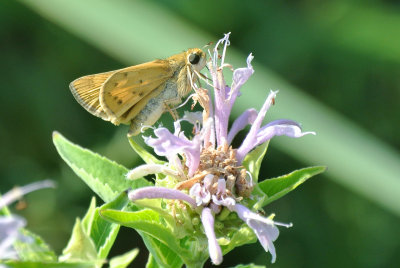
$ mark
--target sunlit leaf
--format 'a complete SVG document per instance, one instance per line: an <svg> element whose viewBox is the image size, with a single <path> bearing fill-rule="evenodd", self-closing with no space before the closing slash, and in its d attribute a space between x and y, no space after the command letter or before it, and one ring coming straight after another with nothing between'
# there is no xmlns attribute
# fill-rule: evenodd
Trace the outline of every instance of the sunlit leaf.
<svg viewBox="0 0 400 268"><path fill-rule="evenodd" d="M133 228L147 235L149 239L144 239L145 242L149 250L159 264L163 265L170 264L172 260L175 263L180 263L182 259L187 264L196 261L196 253L182 247L173 231L163 223L164 220L160 218L160 214L150 209L145 209L135 212L124 212L104 209L106 210L101 210L101 215L107 219L128 227Z"/></svg>
<svg viewBox="0 0 400 268"><path fill-rule="evenodd" d="M150 185L145 179L127 180L125 176L128 171L125 167L97 154L72 143L57 132L54 132L53 137L53 141L60 155L64 160L85 183L106 202L113 200L118 194L127 189L133 188L133 189Z"/></svg>
<svg viewBox="0 0 400 268"><path fill-rule="evenodd" d="M128 267L128 266L134 259L137 255L138 255L139 251L138 249L134 249L132 250L127 252L121 255L114 257L110 260L110 268L123 268Z"/></svg>
<svg viewBox="0 0 400 268"><path fill-rule="evenodd" d="M126 193L122 192L116 199L111 202L104 204L101 208L96 208L93 220L92 227L90 230L90 235L95 245L98 254L98 258L103 259L107 258L109 252L116 238L119 231L120 227L119 225L112 222L106 220L100 216L100 210L107 208L108 209L122 210L126 207L128 203L128 199Z"/></svg>
<svg viewBox="0 0 400 268"><path fill-rule="evenodd" d="M130 137L129 140L129 142L131 146L138 155L142 158L145 163L150 164L164 164L165 162L158 159L153 155L147 151L141 146L139 145L138 141L135 140L135 137Z"/></svg>
<svg viewBox="0 0 400 268"><path fill-rule="evenodd" d="M259 171L260 170L263 159L267 151L268 147L269 141L268 141L258 146L253 150L247 154L243 161L242 165L246 168L246 170L250 172L254 181L258 181Z"/></svg>
<svg viewBox="0 0 400 268"><path fill-rule="evenodd" d="M258 184L259 188L268 196L263 202L262 207L280 198L296 188L310 178L325 171L327 167L319 166L316 167L309 167L294 171L286 175L281 176L276 178L268 179L263 181Z"/></svg>
<svg viewBox="0 0 400 268"><path fill-rule="evenodd" d="M161 242L157 239L149 235L148 235L141 231L138 231L151 255L152 256L151 261L146 264L146 267L156 268L159 267L166 267L171 268L178 267L182 267L183 263L182 259L172 250L168 246Z"/></svg>
<svg viewBox="0 0 400 268"><path fill-rule="evenodd" d="M25 229L21 229L20 232L26 238L21 241L17 241L14 243L14 247L18 254L19 258L23 261L36 261L49 262L57 260L57 258L55 254L50 248L44 241L41 237Z"/></svg>
<svg viewBox="0 0 400 268"><path fill-rule="evenodd" d="M67 246L63 251L62 255L59 258L60 261L65 262L96 262L98 258L97 257L97 252L94 243L90 237L85 231L80 219L77 219L73 228L72 234Z"/></svg>

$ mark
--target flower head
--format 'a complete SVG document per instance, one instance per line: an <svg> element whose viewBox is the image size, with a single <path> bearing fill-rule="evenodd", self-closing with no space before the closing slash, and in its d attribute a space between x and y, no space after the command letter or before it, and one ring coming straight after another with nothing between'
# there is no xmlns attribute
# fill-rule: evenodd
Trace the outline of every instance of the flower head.
<svg viewBox="0 0 400 268"><path fill-rule="evenodd" d="M229 87L226 83L223 74L223 69L231 66L225 63L225 56L229 41L229 33L224 38L218 41L212 53L210 52L211 59L208 63L212 84L213 99L210 91L193 84L195 92L194 100L200 104L203 109L202 113L186 113L184 117L174 123L174 133L170 132L167 128L161 127L154 130L154 137L145 137L146 144L152 147L157 155L164 156L169 160L167 166L149 164L134 169L128 174L128 178L134 178L152 173L162 173L175 182L174 189L147 187L130 192L129 196L132 201L147 198L161 198L182 200L189 204L188 209L199 212L206 237L208 242L209 254L213 263L219 265L222 261L222 251L215 234L214 227L215 216L220 214L223 209L236 213L241 220L251 228L266 251L271 252L273 262L277 259L273 243L279 235L278 225L290 227L290 224L279 223L253 212L241 203L252 196L255 180L242 164L247 154L257 146L266 142L275 136L285 135L290 137L297 138L314 132L302 132L299 124L290 120L278 120L262 125L266 113L274 102L277 91L270 92L259 112L252 108L245 111L234 121L229 130L228 125L232 108L244 84L254 72L251 62L253 58L251 53L247 59L247 66L233 70L233 82ZM231 144L237 133L250 124L250 129L239 148L233 148ZM191 136L186 135L180 126L183 121L193 124L193 132ZM217 50L222 46L222 54Z"/></svg>

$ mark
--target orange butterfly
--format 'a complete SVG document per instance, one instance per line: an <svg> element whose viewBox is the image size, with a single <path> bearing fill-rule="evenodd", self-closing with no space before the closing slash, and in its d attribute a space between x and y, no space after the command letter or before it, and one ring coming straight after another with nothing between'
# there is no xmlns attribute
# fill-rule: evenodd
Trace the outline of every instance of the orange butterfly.
<svg viewBox="0 0 400 268"><path fill-rule="evenodd" d="M158 60L129 67L114 71L85 76L74 80L70 85L70 89L76 100L88 111L92 114L103 119L111 122L116 125L122 124L130 124L129 136L135 135L139 134L143 125L153 125L169 107L169 105L176 105L181 103L181 99L190 93L192 86L192 82L196 81L198 72L206 66L206 55L201 49L195 48L175 55L163 60Z"/></svg>

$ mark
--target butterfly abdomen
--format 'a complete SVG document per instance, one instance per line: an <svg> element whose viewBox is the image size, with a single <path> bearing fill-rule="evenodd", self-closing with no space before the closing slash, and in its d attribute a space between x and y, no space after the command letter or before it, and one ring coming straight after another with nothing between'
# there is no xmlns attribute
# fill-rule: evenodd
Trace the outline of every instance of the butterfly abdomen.
<svg viewBox="0 0 400 268"><path fill-rule="evenodd" d="M174 106L181 103L181 99L178 94L176 82L171 82L166 82L164 87L159 95L150 99L146 104L142 110L133 118L131 122L131 126L128 135L130 136L139 134L143 126L151 126L159 119L163 112L165 112L167 106L170 105Z"/></svg>

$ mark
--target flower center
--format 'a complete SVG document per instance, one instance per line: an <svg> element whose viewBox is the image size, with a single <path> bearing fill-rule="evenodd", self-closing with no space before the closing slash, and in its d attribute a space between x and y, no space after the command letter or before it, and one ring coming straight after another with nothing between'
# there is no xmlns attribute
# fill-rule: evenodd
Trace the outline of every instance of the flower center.
<svg viewBox="0 0 400 268"><path fill-rule="evenodd" d="M233 197L238 201L244 197L249 197L253 188L252 181L248 177L246 169L242 166L237 166L236 154L236 150L229 146L226 143L216 149L211 146L204 148L201 152L199 166L193 177L178 184L176 188L180 190L185 189L190 189L195 183L200 183L203 188L207 189L210 194L220 198ZM224 186L221 187L221 178L225 181Z"/></svg>

